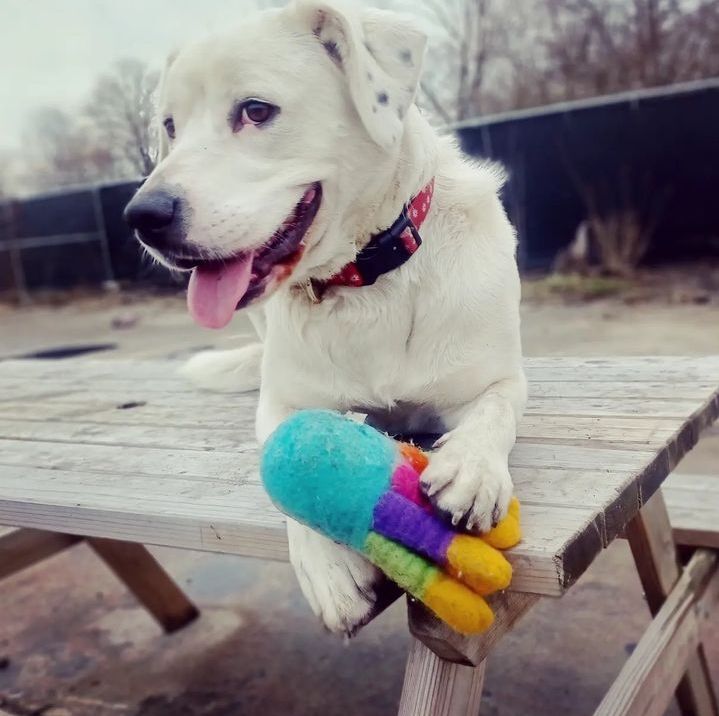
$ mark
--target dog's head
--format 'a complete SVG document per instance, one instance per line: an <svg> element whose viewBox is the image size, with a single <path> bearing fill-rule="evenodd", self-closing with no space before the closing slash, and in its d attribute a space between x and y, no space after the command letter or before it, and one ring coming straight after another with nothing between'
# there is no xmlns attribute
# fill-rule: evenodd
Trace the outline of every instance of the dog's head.
<svg viewBox="0 0 719 716"><path fill-rule="evenodd" d="M168 60L159 92L159 120L162 134L160 162L125 210L127 219L151 254L171 268L193 271L187 296L192 315L203 325L217 328L229 322L235 310L267 296L292 274L294 283L332 273L353 257L354 236L344 236L340 229L355 205L393 177L407 113L412 109L426 37L394 13L364 10L332 1L296 0L283 9L257 14L236 30L198 42Z"/></svg>

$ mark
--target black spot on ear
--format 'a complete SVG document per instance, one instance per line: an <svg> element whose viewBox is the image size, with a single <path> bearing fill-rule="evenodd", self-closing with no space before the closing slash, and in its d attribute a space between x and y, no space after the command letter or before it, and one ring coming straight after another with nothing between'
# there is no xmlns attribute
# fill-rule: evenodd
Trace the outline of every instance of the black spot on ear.
<svg viewBox="0 0 719 716"><path fill-rule="evenodd" d="M400 51L399 54L400 60L406 64L412 66L413 64L412 51L406 48Z"/></svg>
<svg viewBox="0 0 719 716"><path fill-rule="evenodd" d="M332 40L327 40L322 43L327 53L332 60L338 65L342 66L343 59L338 46L336 42Z"/></svg>
<svg viewBox="0 0 719 716"><path fill-rule="evenodd" d="M368 81L372 82L373 80L373 75L372 73L368 71L366 74Z"/></svg>
<svg viewBox="0 0 719 716"><path fill-rule="evenodd" d="M386 106L389 100L389 97L386 91L381 91L376 94L377 101L381 104Z"/></svg>
<svg viewBox="0 0 719 716"><path fill-rule="evenodd" d="M325 24L326 15L322 10L317 13L317 19L316 23L313 28L313 32L315 36L320 37L323 28Z"/></svg>

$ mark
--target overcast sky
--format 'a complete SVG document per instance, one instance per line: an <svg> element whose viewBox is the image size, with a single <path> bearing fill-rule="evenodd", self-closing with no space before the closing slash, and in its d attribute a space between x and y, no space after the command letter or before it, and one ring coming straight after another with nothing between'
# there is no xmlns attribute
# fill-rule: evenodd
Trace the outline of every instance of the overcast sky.
<svg viewBox="0 0 719 716"><path fill-rule="evenodd" d="M52 105L71 110L80 105L97 75L121 57L132 56L159 65L167 52L184 39L238 19L257 2L251 0L0 0L0 145L0 149L17 148L28 111L40 106Z"/></svg>

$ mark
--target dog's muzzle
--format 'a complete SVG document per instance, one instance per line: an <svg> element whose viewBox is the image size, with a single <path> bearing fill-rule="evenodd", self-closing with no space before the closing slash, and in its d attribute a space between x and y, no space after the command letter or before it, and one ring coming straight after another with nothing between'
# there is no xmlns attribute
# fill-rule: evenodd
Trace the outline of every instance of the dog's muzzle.
<svg viewBox="0 0 719 716"><path fill-rule="evenodd" d="M179 249L186 237L185 223L183 217L183 202L176 192L171 192L166 189L160 188L147 191L139 191L124 210L124 218L142 243L162 253L171 253Z"/></svg>

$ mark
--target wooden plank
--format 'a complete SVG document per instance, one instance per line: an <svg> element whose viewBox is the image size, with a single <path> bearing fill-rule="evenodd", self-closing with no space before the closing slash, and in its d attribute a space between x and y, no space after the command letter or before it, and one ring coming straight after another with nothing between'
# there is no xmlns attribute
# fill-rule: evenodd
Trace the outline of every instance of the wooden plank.
<svg viewBox="0 0 719 716"><path fill-rule="evenodd" d="M639 382L635 380L609 380L604 379L581 382L544 380L531 384L530 398L576 399L585 400L592 399L649 400L673 401L678 398L695 400L705 398L717 385L715 381L698 380L675 382Z"/></svg>
<svg viewBox="0 0 719 716"><path fill-rule="evenodd" d="M234 449L218 450L206 445L199 450L187 450L155 445L138 447L121 441L110 445L84 442L82 451L77 450L78 441L53 441L0 439L0 465L11 467L55 467L59 469L83 468L88 465L101 466L101 471L151 475L174 474L215 475L243 475L256 474L258 461L256 442L247 435L239 434ZM543 467L567 471L587 470L608 472L625 468L630 471L638 471L654 458L654 452L598 449L573 446L550 446L539 444L523 443L515 446L510 456L510 469Z"/></svg>
<svg viewBox="0 0 719 716"><path fill-rule="evenodd" d="M62 442L77 445L112 445L180 450L218 450L231 451L249 442L256 451L253 429L249 429L246 440L237 427L227 427L227 421L218 419L217 426L207 427L203 424L198 426L196 419L185 424L170 427L153 419L144 424L105 424L82 419L48 422L19 421L0 418L0 435L6 440L31 440L35 442Z"/></svg>
<svg viewBox="0 0 719 716"><path fill-rule="evenodd" d="M714 356L634 356L600 357L547 356L543 357L524 357L525 371L533 378L539 380L571 380L579 382L590 380L622 380L660 382L669 377L691 381L703 375L713 374L719 377L719 364ZM48 361L29 359L3 360L2 375L6 377L20 377L30 376L36 379L65 377L70 380L78 376L78 365L82 370L82 375L94 379L102 377L121 377L129 374L117 371L117 364L129 365L133 368L130 374L144 379L153 378L160 380L174 378L173 372L182 365L182 361L145 359L99 360L93 357L70 361Z"/></svg>
<svg viewBox="0 0 719 716"><path fill-rule="evenodd" d="M256 447L252 444L239 444L234 451L203 450L191 451L168 449L163 447L141 448L124 445L104 445L84 444L82 450L78 450L76 444L60 442L41 442L20 440L0 439L0 466L14 469L7 471L10 479L24 469L36 467L70 471L87 469L89 465L96 471L119 475L148 476L192 476L201 477L226 476L241 481L251 474L256 474L258 457Z"/></svg>
<svg viewBox="0 0 719 716"><path fill-rule="evenodd" d="M218 552L274 560L288 561L286 533L282 527L273 526L267 514L253 512L231 524L216 523L201 516L201 505L196 510L200 517L156 514L130 514L109 509L83 508L79 510L76 506L35 504L24 501L0 500L0 514L6 523L65 532L73 530L87 536L106 537L130 542L134 541L193 550ZM548 590L553 582L548 574L542 574L533 581L543 578Z"/></svg>
<svg viewBox="0 0 719 716"><path fill-rule="evenodd" d="M115 396L122 391L135 390L140 382L144 393L151 397L173 395L206 394L196 391L181 377L174 377L170 371L162 377L138 375L135 379L130 375L114 374L89 375L83 372L77 375L34 376L29 380L31 373L27 369L23 375L9 376L0 373L0 401L12 400L17 396L49 393L66 394L91 390L101 384L104 392ZM608 379L602 375L600 379L585 381L551 380L538 380L532 383L531 398L606 399L610 398L638 400L642 399L675 400L679 397L686 399L701 399L717 385L714 381L690 380L683 377L670 382ZM221 397L210 394L221 401Z"/></svg>
<svg viewBox="0 0 719 716"><path fill-rule="evenodd" d="M185 420L177 415L185 410L181 404L175 407L146 405L139 409L121 409L97 405L81 411L46 404L33 405L26 402L7 409L3 406L0 421L0 435L7 439L116 444L143 446L159 445L181 449L232 449L239 441L254 439L254 411L234 412L224 419L216 406L209 406L198 413L190 410ZM600 418L584 419L592 422L582 427L577 424L580 418L567 419L560 416L551 416L533 423L524 421L519 425L518 439L521 443L550 445L561 444L589 449L598 448L609 450L651 450L661 446L676 433L676 426L672 421L669 427L645 425L643 419L625 420L623 425L604 426Z"/></svg>
<svg viewBox="0 0 719 716"><path fill-rule="evenodd" d="M602 417L608 419L623 418L648 415L661 418L671 418L680 420L697 407L695 401L686 399L666 400L649 399L633 400L626 397L621 399L604 399L596 398L584 400L579 398L538 398L534 399L530 397L525 413L529 416L557 415L585 417ZM53 398L50 400L62 400L62 398Z"/></svg>
<svg viewBox="0 0 719 716"><path fill-rule="evenodd" d="M201 427L207 429L226 429L246 418L248 414L254 415L254 403L252 409L246 409L232 402L229 410L226 402L222 406L211 401L197 406L189 406L177 400L170 405L156 405L151 401L99 401L88 395L84 401L69 404L25 401L19 402L0 403L2 417L12 422L28 422L30 426L43 423L60 424L79 422L95 425L153 426L172 432L174 428Z"/></svg>
<svg viewBox="0 0 719 716"><path fill-rule="evenodd" d="M675 540L679 544L692 546L713 548L719 550L719 475L689 475L673 473L667 480L662 488L665 498Z"/></svg>
<svg viewBox="0 0 719 716"><path fill-rule="evenodd" d="M457 633L440 620L419 601L408 598L408 620L410 632L443 660L470 666L480 666L488 656L493 648L501 639L540 599L538 595L515 591L507 591L489 596L488 601L496 618L490 629L481 635L467 636Z"/></svg>
<svg viewBox="0 0 719 716"><path fill-rule="evenodd" d="M79 360L61 361L26 359L3 360L0 366L0 375L10 378L41 380L73 379L84 377L93 379L121 377L140 379L165 379L172 376L183 361L161 360L137 360L130 358L119 360L99 360L91 358L84 358Z"/></svg>
<svg viewBox="0 0 719 716"><path fill-rule="evenodd" d="M538 372L543 379L560 380L571 378L575 380L602 380L607 379L620 380L622 375L631 380L659 381L664 377L669 376L681 379L694 380L697 375L718 374L718 365L715 356L655 356L630 356L584 357L562 356L524 357L524 365L527 373ZM577 375L578 371L582 373L581 377ZM553 377L556 373L560 377Z"/></svg>
<svg viewBox="0 0 719 716"><path fill-rule="evenodd" d="M475 716L479 713L485 669L484 662L478 667L463 666L442 660L417 639L413 639L410 646L398 716Z"/></svg>
<svg viewBox="0 0 719 716"><path fill-rule="evenodd" d="M91 392L93 401L115 406L119 409L127 403L145 403L159 406L180 407L186 409L206 409L210 406L214 406L225 412L230 408L235 409L247 409L252 405L256 404L256 394L241 394L226 396L222 401L219 395L206 394L199 391L189 390L182 392L160 391L156 393L148 393L142 385L142 381L138 381L126 387L106 388L101 382L93 389L89 387L83 391L57 392L41 399L49 403L72 405L84 404Z"/></svg>
<svg viewBox="0 0 719 716"><path fill-rule="evenodd" d="M615 418L610 421L596 416L574 416L554 415L541 417L526 415L521 420L518 427L518 439L535 439L549 440L554 439L575 440L580 444L589 445L595 442L613 443L618 447L644 443L649 446L661 445L677 431L676 421L670 418L659 418L652 416L639 415L623 418Z"/></svg>
<svg viewBox="0 0 719 716"><path fill-rule="evenodd" d="M627 526L627 535L651 613L656 616L681 576L669 519L662 493L658 491ZM701 716L717 716L717 706L703 649L700 643L688 660L686 674L679 680L676 695L683 714Z"/></svg>
<svg viewBox="0 0 719 716"><path fill-rule="evenodd" d="M178 630L197 618L200 613L144 546L130 543L106 539L90 538L87 542L93 549L168 633Z"/></svg>
<svg viewBox="0 0 719 716"><path fill-rule="evenodd" d="M82 537L33 529L19 529L2 527L0 531L0 579L4 578L58 553L81 541Z"/></svg>
<svg viewBox="0 0 719 716"><path fill-rule="evenodd" d="M595 712L595 716L660 716L664 714L681 679L684 668L689 664L699 645L702 623L707 622L719 599L719 575L716 568L717 554L707 550L699 550L692 558L663 605L641 639L616 680ZM716 705L706 701L704 706L684 704L684 713L717 716ZM707 590L710 579L714 584ZM706 592L708 599L703 599Z"/></svg>
<svg viewBox="0 0 719 716"><path fill-rule="evenodd" d="M139 409L122 410L104 405L77 407L38 405L23 403L1 411L0 435L8 439L67 442L78 444L99 444L173 448L190 450L197 449L230 450L245 442L254 442L254 411L234 412L226 417L221 409L211 406L196 410L182 407L144 405ZM561 425L552 425L552 416L540 420L541 428L520 426L518 439L521 444L542 444L548 449L556 445L581 448L587 450L594 449L647 452L659 450L674 436L676 429L665 428L638 425L633 429L619 425L606 431L600 427L589 432L584 428L582 434L573 434ZM606 470L616 466L606 460L602 468ZM599 462L605 453L596 453L595 463ZM539 462L531 467L543 467Z"/></svg>
<svg viewBox="0 0 719 716"><path fill-rule="evenodd" d="M562 416L624 418L650 415L656 418L669 418L680 419L696 407L695 400L678 392L676 397L664 399L626 396L619 398L534 397L530 394L525 416ZM200 392L177 393L166 391L151 393L144 389L141 380L127 387L108 388L98 385L93 391L93 401L118 407L128 403L138 403L143 402L166 407L180 406L186 409L206 409L210 405L215 405L227 411L228 401L223 403ZM71 390L65 391L48 390L38 387L17 390L7 396L8 403L32 400L77 407L84 405L87 399L86 393ZM232 406L247 406L255 399L254 394L238 394L232 398Z"/></svg>

